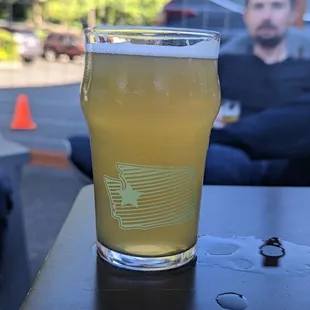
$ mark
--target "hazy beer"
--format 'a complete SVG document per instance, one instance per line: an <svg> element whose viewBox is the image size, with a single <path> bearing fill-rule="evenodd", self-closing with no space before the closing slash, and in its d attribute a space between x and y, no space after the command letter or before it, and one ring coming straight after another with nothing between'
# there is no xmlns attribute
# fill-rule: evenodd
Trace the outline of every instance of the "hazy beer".
<svg viewBox="0 0 310 310"><path fill-rule="evenodd" d="M88 124L91 141L95 194L96 222L99 254L110 263L126 268L140 270L157 270L174 268L189 262L195 255L202 183L210 131L219 108L220 98L217 70L217 62L219 43L218 34L209 32L173 31L168 29L132 28L97 28L86 30L86 55L84 76L81 88L81 104ZM126 38L120 43L96 41L96 33ZM196 44L190 44L192 39Z"/></svg>

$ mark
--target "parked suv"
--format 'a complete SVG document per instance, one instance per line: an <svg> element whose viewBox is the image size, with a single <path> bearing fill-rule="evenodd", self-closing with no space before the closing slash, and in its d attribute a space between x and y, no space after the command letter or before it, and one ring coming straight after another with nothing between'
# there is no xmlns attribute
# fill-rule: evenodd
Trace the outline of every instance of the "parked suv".
<svg viewBox="0 0 310 310"><path fill-rule="evenodd" d="M242 14L244 10L244 0L172 0L165 6L163 11L159 16L156 24L169 27L178 27L187 28L206 29L221 32L221 41L224 43L234 36L245 32L245 26L243 22ZM304 17L306 27L308 27L310 23L310 0L307 0L307 12Z"/></svg>
<svg viewBox="0 0 310 310"><path fill-rule="evenodd" d="M72 61L76 57L82 56L84 52L84 47L82 39L78 36L74 34L50 33L45 41L43 49L43 57L49 61L54 61L61 55L67 55Z"/></svg>
<svg viewBox="0 0 310 310"><path fill-rule="evenodd" d="M32 30L25 27L19 27L13 24L11 25L5 25L1 24L0 29L3 29L11 33L15 41L17 42L18 46L18 50L21 58L26 62L31 62L37 58L41 56L42 52L41 43L40 39L38 37Z"/></svg>

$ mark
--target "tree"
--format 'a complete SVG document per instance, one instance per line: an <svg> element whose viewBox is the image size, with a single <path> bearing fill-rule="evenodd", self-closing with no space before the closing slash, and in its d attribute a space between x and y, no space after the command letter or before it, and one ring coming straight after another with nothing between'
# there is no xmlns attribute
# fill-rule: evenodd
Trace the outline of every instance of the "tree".
<svg viewBox="0 0 310 310"><path fill-rule="evenodd" d="M138 25L142 24L149 25L153 23L156 15L161 11L163 7L167 2L167 0L121 0L117 1L111 0L106 0L105 6L101 7L101 10L99 10L99 15L106 24L112 24L110 25L121 24Z"/></svg>
<svg viewBox="0 0 310 310"><path fill-rule="evenodd" d="M46 14L49 19L58 21L64 23L71 23L80 20L87 15L90 10L98 8L96 7L104 4L105 0L64 0L66 1L60 0L49 0L46 4Z"/></svg>
<svg viewBox="0 0 310 310"><path fill-rule="evenodd" d="M87 3L86 1L72 0L67 0L63 1L57 0L49 0L46 5L46 11L47 17L48 17L54 20L67 23L67 22L71 22L81 18L87 14L89 8Z"/></svg>
<svg viewBox="0 0 310 310"><path fill-rule="evenodd" d="M43 19L42 13L43 13L44 6L45 4L48 0L31 0L31 8L32 18L33 22L36 27L40 27L42 25Z"/></svg>
<svg viewBox="0 0 310 310"><path fill-rule="evenodd" d="M155 16L160 11L167 0L87 0L49 0L45 2L45 10L47 18L64 23L69 24L75 21L79 21L88 16L88 23L90 27L99 22L112 25L119 24L151 24ZM40 0L31 0L35 2Z"/></svg>

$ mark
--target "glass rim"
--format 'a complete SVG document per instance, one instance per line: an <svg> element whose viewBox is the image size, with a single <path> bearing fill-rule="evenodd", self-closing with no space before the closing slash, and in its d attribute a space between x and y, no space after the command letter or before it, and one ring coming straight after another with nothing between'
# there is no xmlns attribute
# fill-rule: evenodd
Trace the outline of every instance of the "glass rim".
<svg viewBox="0 0 310 310"><path fill-rule="evenodd" d="M168 27L148 26L113 26L97 25L99 26L89 27L84 29L84 35L88 36L87 35L96 33L101 34L116 35L116 34L129 37L131 36L144 38L146 34L147 35L155 36L158 38L165 40L178 40L186 38L192 40L198 39L203 40L203 39L210 40L214 39L220 41L220 33L215 31L201 29L189 28Z"/></svg>

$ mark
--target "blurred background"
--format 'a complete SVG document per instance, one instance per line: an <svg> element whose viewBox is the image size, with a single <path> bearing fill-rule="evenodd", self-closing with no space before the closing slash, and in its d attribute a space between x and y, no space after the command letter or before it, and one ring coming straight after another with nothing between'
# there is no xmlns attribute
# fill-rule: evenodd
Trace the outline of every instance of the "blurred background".
<svg viewBox="0 0 310 310"><path fill-rule="evenodd" d="M95 0L0 0L0 132L3 139L20 143L31 150L31 161L22 169L21 196L23 217L25 222L26 240L32 279L36 275L68 214L78 192L85 183L70 166L68 159L68 150L67 136L87 133L87 127L80 108L79 97L79 89L83 71L84 53L83 28L99 24L110 25L148 25L199 28L221 31L223 44L245 32L242 16L244 5L244 0ZM31 130L17 130L12 127L12 121L16 115L16 107L21 94L27 95L22 98L27 101L33 122L38 126ZM298 2L298 15L292 26L300 28L310 32L310 0Z"/></svg>

